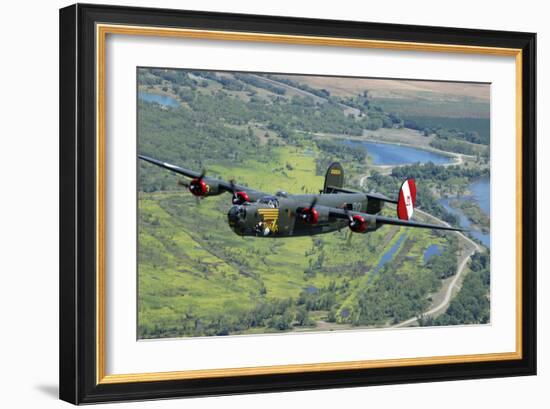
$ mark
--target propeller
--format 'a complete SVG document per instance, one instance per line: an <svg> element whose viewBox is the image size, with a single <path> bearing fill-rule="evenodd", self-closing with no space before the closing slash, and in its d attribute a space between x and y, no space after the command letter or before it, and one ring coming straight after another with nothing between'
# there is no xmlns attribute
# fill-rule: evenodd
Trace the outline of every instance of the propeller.
<svg viewBox="0 0 550 409"><path fill-rule="evenodd" d="M196 199L196 203L200 205L200 199L204 197L207 194L208 190L207 184L204 181L204 177L207 172L203 169L198 177L193 179L189 181L181 179L178 179L177 184L180 186L186 187L193 195Z"/></svg>
<svg viewBox="0 0 550 409"><path fill-rule="evenodd" d="M182 186L188 189L190 188L190 182L185 180L178 179L177 184L178 186ZM200 205L200 201L201 197L193 195L195 198L196 204L199 205Z"/></svg>
<svg viewBox="0 0 550 409"><path fill-rule="evenodd" d="M236 193L237 193L235 183L234 177L229 180L232 196L232 200L233 204L237 204L235 202L237 198Z"/></svg>
<svg viewBox="0 0 550 409"><path fill-rule="evenodd" d="M304 208L301 212L301 218L305 223L312 224L316 224L318 221L319 216L318 212L315 208L315 206L318 200L317 196L315 196L312 201L309 207L308 208Z"/></svg>
<svg viewBox="0 0 550 409"><path fill-rule="evenodd" d="M205 173L206 173L204 169L203 168L200 175L196 178L192 179L189 185L189 189L192 194L196 196L204 196L207 194L208 190L208 186L204 180Z"/></svg>
<svg viewBox="0 0 550 409"><path fill-rule="evenodd" d="M315 195L310 205L310 208L313 209L314 209L315 206L318 200L318 197L316 196Z"/></svg>

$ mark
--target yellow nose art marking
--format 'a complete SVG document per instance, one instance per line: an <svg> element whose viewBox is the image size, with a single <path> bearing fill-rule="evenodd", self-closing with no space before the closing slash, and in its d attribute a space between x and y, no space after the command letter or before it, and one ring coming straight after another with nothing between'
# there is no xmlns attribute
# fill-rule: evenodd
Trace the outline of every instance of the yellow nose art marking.
<svg viewBox="0 0 550 409"><path fill-rule="evenodd" d="M260 215L261 215L264 222L271 231L276 232L278 229L278 224L277 224L279 213L279 209L265 208L263 209L259 209L258 211Z"/></svg>

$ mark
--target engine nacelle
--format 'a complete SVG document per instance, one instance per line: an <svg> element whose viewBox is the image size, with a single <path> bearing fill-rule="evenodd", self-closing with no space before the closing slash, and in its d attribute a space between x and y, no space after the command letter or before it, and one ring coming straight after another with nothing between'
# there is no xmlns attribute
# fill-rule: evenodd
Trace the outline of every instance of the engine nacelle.
<svg viewBox="0 0 550 409"><path fill-rule="evenodd" d="M316 224L319 220L319 213L316 208L311 208L307 207L309 208L303 208L300 213L300 217L303 222L309 224Z"/></svg>
<svg viewBox="0 0 550 409"><path fill-rule="evenodd" d="M313 225L320 224L325 224L330 221L329 212L329 208L325 206L319 205L319 206L299 208L297 210L297 218L304 223Z"/></svg>
<svg viewBox="0 0 550 409"><path fill-rule="evenodd" d="M251 201L248 195L245 191L239 191L235 192L233 197L232 202L235 205L241 205L243 204Z"/></svg>
<svg viewBox="0 0 550 409"><path fill-rule="evenodd" d="M381 227L381 225L377 225L376 218L366 215L366 217L358 214L354 214L351 218L348 225L351 231L355 233L365 233L369 232L374 231Z"/></svg>
<svg viewBox="0 0 550 409"><path fill-rule="evenodd" d="M368 230L368 226L367 222L364 217L363 217L359 215L353 215L349 223L349 227L353 232L358 233L364 233Z"/></svg>
<svg viewBox="0 0 550 409"><path fill-rule="evenodd" d="M198 197L211 196L220 194L219 187L219 183L203 178L196 178L190 181L189 187L189 191L194 195Z"/></svg>

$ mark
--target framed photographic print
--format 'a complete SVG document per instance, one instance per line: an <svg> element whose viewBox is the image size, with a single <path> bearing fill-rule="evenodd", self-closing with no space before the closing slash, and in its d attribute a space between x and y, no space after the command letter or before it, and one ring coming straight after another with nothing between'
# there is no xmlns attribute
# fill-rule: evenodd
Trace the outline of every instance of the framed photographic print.
<svg viewBox="0 0 550 409"><path fill-rule="evenodd" d="M60 235L60 398L76 404L110 401L308 389L536 374L535 34L124 7L74 5L60 10Z"/></svg>

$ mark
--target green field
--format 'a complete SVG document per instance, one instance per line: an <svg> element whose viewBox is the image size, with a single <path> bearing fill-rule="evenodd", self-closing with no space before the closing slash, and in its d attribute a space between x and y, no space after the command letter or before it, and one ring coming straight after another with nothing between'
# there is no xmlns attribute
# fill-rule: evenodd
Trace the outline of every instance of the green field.
<svg viewBox="0 0 550 409"><path fill-rule="evenodd" d="M138 175L138 336L142 338L243 334L300 330L341 329L353 326L384 327L421 314L430 304L430 296L440 288L449 266L456 268L461 245L450 235L419 229L408 229L386 226L372 233L350 237L348 229L319 236L275 239L236 236L229 228L226 215L232 201L229 194L197 200L184 188L178 185L178 178L172 173L140 161ZM365 152L314 138L316 132L356 135L365 124L364 119L345 116L340 105L329 102L321 105L242 76L169 70L141 69L138 76L140 90L172 97L180 103L176 108L138 101L138 147L140 153L195 170L206 169L208 175L236 181L266 192L315 193L322 189L325 166L335 159L345 164L346 180L356 180L369 170ZM437 186L451 176L465 184L470 174L456 174L439 167L426 172L425 186ZM397 192L401 178L390 175L373 179L373 186L392 196ZM432 189L419 189L420 200L431 211L444 211L435 205ZM424 252L432 244L438 244L442 253L433 257L436 262L425 263ZM384 124L389 116L378 109L365 108L366 114ZM396 210L388 208L383 211L392 216Z"/></svg>

